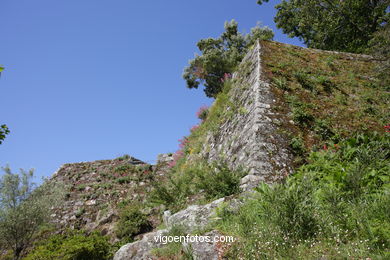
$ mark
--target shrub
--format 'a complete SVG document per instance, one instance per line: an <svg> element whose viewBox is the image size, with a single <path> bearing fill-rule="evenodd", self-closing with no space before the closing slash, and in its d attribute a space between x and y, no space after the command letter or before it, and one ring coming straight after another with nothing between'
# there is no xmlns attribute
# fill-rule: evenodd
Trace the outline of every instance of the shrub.
<svg viewBox="0 0 390 260"><path fill-rule="evenodd" d="M291 89L289 88L287 80L283 77L275 77L271 80L273 80L273 85L278 88L282 90L287 90Z"/></svg>
<svg viewBox="0 0 390 260"><path fill-rule="evenodd" d="M130 204L121 209L119 216L119 220L116 225L116 234L119 238L123 238L127 237L126 241L131 241L137 235L152 230L152 225L148 220L146 214L142 213L139 205L135 204Z"/></svg>
<svg viewBox="0 0 390 260"><path fill-rule="evenodd" d="M116 172L125 173L130 171L134 171L135 169L135 167L133 165L129 164L125 164L123 165L118 166L113 170Z"/></svg>
<svg viewBox="0 0 390 260"><path fill-rule="evenodd" d="M181 209L185 204L186 198L193 194L194 191L191 188L192 181L194 177L188 174L183 174L178 176L169 176L167 182L163 184L157 181L152 182L153 188L154 188L149 198L150 202L157 204L162 204L174 211Z"/></svg>
<svg viewBox="0 0 390 260"><path fill-rule="evenodd" d="M196 166L188 168L183 171L174 172L168 179L167 184L162 184L158 182L153 183L154 188L149 198L152 203L159 204L163 204L172 210L176 211L184 207L188 198L193 195L198 194L202 195L200 199L210 200L227 196L240 192L239 183L240 185L240 180L245 174L242 170L233 171L229 170L224 164L212 164L200 163Z"/></svg>
<svg viewBox="0 0 390 260"><path fill-rule="evenodd" d="M390 240L390 173L390 141L387 135L369 134L371 135L358 135L342 142L336 147L331 147L326 150L311 153L309 157L309 163L301 167L283 183L271 185L263 184L257 189L257 193L245 202L238 212L234 213L224 210L219 211L222 219L218 225L222 231L234 234L240 238L231 248L226 256L235 259L239 258L248 259L316 259L325 257L331 259L360 259L364 258L385 259L389 258Z"/></svg>
<svg viewBox="0 0 390 260"><path fill-rule="evenodd" d="M206 119L208 115L209 109L207 106L204 106L200 107L200 108L196 114L196 115L199 119L203 121L206 120Z"/></svg>
<svg viewBox="0 0 390 260"><path fill-rule="evenodd" d="M108 241L108 239L97 233L93 233L89 235L80 231L78 232L73 232L63 235L53 235L48 239L40 242L24 259L27 260L53 260L57 259L72 260L100 260L111 259L112 256L111 252L111 246Z"/></svg>
<svg viewBox="0 0 390 260"><path fill-rule="evenodd" d="M315 86L314 82L312 80L308 75L306 72L302 71L296 71L295 73L294 71L294 76L297 80L298 82L302 87L311 91L314 90Z"/></svg>
<svg viewBox="0 0 390 260"><path fill-rule="evenodd" d="M202 190L204 194L206 199L212 199L219 198L235 194L240 192L240 179L245 175L243 171L240 170L236 171L229 170L226 165L221 165L215 164L198 168L193 170L195 178L194 179L194 185L197 190Z"/></svg>
<svg viewBox="0 0 390 260"><path fill-rule="evenodd" d="M116 159L120 161L127 160L131 159L132 157L130 155L126 154L117 158Z"/></svg>
<svg viewBox="0 0 390 260"><path fill-rule="evenodd" d="M306 152L306 148L305 148L303 139L300 137L294 137L291 139L290 146L294 155L299 156L303 156Z"/></svg>
<svg viewBox="0 0 390 260"><path fill-rule="evenodd" d="M130 183L132 179L131 176L124 176L126 177L121 177L116 180L117 183L121 184Z"/></svg>

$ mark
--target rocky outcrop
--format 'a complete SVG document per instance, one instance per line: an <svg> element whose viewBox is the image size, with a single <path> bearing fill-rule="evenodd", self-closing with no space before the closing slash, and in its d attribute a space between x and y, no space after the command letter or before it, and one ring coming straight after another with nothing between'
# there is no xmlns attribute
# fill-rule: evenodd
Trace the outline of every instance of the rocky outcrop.
<svg viewBox="0 0 390 260"><path fill-rule="evenodd" d="M141 240L127 244L121 247L114 256L114 260L145 259L153 259L152 249L162 247L165 245L158 237L169 234L169 231L175 226L179 226L184 229L187 234L189 234L195 230L200 230L204 228L212 221L215 216L215 209L226 199L222 198L205 205L193 205L184 210L178 212L172 215L168 210L164 214L164 222L167 228L165 229L145 234ZM215 258L199 258L201 256L215 256L216 249L214 243L210 243L202 245L199 243L193 243L189 244L183 244L184 248L188 249L192 247L194 255L198 255L197 259L217 259Z"/></svg>
<svg viewBox="0 0 390 260"><path fill-rule="evenodd" d="M145 200L147 194L151 189L151 182L156 179L163 178L164 171L160 170L155 171L152 165L147 164L133 157L127 155L111 160L101 160L90 162L71 163L62 165L58 171L54 174L50 180L52 182L61 182L65 184L65 200L63 204L60 208L54 208L51 216L53 222L57 224L59 231L67 229L83 229L89 231L100 231L102 234L110 237L111 242L117 241L115 233L115 224L119 218L117 207L118 203L135 200L142 202ZM150 209L150 220L154 226L159 224L157 216L151 216L157 212Z"/></svg>

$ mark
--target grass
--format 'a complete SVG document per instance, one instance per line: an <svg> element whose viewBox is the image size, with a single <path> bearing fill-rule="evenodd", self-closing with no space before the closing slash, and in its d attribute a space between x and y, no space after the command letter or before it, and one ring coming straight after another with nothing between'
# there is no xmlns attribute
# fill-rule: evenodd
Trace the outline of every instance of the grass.
<svg viewBox="0 0 390 260"><path fill-rule="evenodd" d="M162 204L172 211L175 212L186 207L190 203L207 203L219 198L239 193L240 191L239 185L241 177L245 176L245 172L240 170L234 171L229 170L224 164L208 164L205 163L187 168L183 171L172 172L166 183L154 182L154 188L148 200L153 204Z"/></svg>
<svg viewBox="0 0 390 260"><path fill-rule="evenodd" d="M273 91L280 101L281 106L288 104L284 111L285 115L291 110L294 125L284 124L284 129L290 129L293 136L301 136L307 149L310 150L321 147L328 140L332 140L333 136L346 138L358 132L384 132L384 126L390 122L390 93L375 77L375 62L368 59L341 53L322 52L264 40L263 45L262 61L265 74L274 87Z"/></svg>
<svg viewBox="0 0 390 260"><path fill-rule="evenodd" d="M294 176L289 177L284 183L270 185L264 184L260 185L255 194L245 202L238 212L220 209L219 216L223 219L215 226L222 232L239 237L238 241L225 253L225 257L235 259L317 259L321 258L332 259L387 259L390 255L390 166L388 162L390 157L390 136L374 134L372 135L359 135L341 142L339 146L316 152L312 152L309 157L309 163L299 168Z"/></svg>

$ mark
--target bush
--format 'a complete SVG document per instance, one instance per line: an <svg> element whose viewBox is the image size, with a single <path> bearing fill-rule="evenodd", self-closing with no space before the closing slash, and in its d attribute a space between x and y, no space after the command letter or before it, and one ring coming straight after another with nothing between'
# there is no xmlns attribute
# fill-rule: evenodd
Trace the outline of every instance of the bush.
<svg viewBox="0 0 390 260"><path fill-rule="evenodd" d="M135 166L134 166L130 164L125 164L123 165L118 166L113 170L116 172L125 173L130 171L134 171L135 170Z"/></svg>
<svg viewBox="0 0 390 260"><path fill-rule="evenodd" d="M239 212L234 213L224 210L219 210L222 220L218 225L221 230L228 233L232 233L242 239L231 247L227 256L234 259L240 258L249 259L317 259L323 257L331 259L367 258L378 259L384 259L389 257L390 241L390 140L387 135L371 134L367 135L358 135L326 150L310 153L308 164L300 167L294 175L289 177L285 183L270 185L262 184L252 198L246 201Z"/></svg>
<svg viewBox="0 0 390 260"><path fill-rule="evenodd" d="M212 165L195 170L194 173L195 178L194 183L196 189L203 191L206 199L214 199L223 197L238 193L240 192L240 179L245 175L243 171L233 171L229 169L224 165Z"/></svg>
<svg viewBox="0 0 390 260"><path fill-rule="evenodd" d="M199 119L203 121L206 120L207 117L209 112L209 108L207 106L204 106L200 107L200 108L196 114Z"/></svg>
<svg viewBox="0 0 390 260"><path fill-rule="evenodd" d="M48 239L39 243L23 260L49 260L53 259L74 260L98 260L111 259L112 255L111 252L111 246L109 243L107 238L97 233L93 233L87 236L84 232L78 231L80 232L73 232L63 235L53 235Z"/></svg>
<svg viewBox="0 0 390 260"><path fill-rule="evenodd" d="M121 209L119 216L119 220L116 225L116 234L119 238L123 238L127 237L126 241L132 241L136 235L150 231L152 229L152 225L148 220L146 215L141 212L139 205L135 204L130 204Z"/></svg>
<svg viewBox="0 0 390 260"><path fill-rule="evenodd" d="M285 90L286 91L291 89L289 88L287 80L283 77L274 77L273 79L272 77L273 83L273 85L278 88L282 90Z"/></svg>
<svg viewBox="0 0 390 260"><path fill-rule="evenodd" d="M200 163L195 167L188 168L183 172L174 173L169 178L167 184L162 184L158 182L153 182L154 189L149 199L152 203L159 204L163 204L172 210L176 211L184 207L188 198L193 195L197 194L201 194L201 199L205 199L208 201L238 193L240 192L239 186L241 177L245 176L244 172L240 170L236 171L232 171L222 164L204 164Z"/></svg>

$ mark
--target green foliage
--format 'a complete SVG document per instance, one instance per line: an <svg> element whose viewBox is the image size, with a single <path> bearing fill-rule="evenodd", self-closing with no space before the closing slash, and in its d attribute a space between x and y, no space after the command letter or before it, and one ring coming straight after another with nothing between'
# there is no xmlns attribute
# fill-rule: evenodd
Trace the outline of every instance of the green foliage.
<svg viewBox="0 0 390 260"><path fill-rule="evenodd" d="M172 174L169 178L167 182L163 184L158 182L153 182L154 189L150 197L150 201L157 204L163 204L172 210L176 211L184 207L188 198L193 195L197 194L207 201L239 193L239 186L240 178L244 176L244 172L240 170L234 171L229 170L224 164L208 164L200 163L195 166L186 169Z"/></svg>
<svg viewBox="0 0 390 260"><path fill-rule="evenodd" d="M78 218L82 216L85 212L85 208L80 208L76 211L75 216L77 218Z"/></svg>
<svg viewBox="0 0 390 260"><path fill-rule="evenodd" d="M314 90L315 86L314 83L307 73L308 72L302 71L297 71L293 73L294 77L296 78L298 82L303 88L311 91Z"/></svg>
<svg viewBox="0 0 390 260"><path fill-rule="evenodd" d="M390 140L388 135L382 136L376 133L369 135L357 135L356 137L350 138L342 143L328 148L331 151L323 152L314 152L310 155L309 159L312 163L301 167L299 174L296 175L295 179L301 179L305 176L312 175L315 181L338 189L345 195L356 197L365 193L369 194L380 190L385 187L390 188L390 166L389 162L390 156Z"/></svg>
<svg viewBox="0 0 390 260"><path fill-rule="evenodd" d="M377 63L366 57L354 56L352 61L350 54L321 52L313 50L286 45L274 42L262 42L263 48L263 60L265 73L272 84L274 93L279 99L281 104L286 103L290 105L284 110L288 117L294 121L294 125L285 124L283 128L292 136L301 136L307 149L310 150L315 147L322 147L328 141L338 142L341 138L353 136L356 132L369 131L384 132L383 125L390 121L388 110L390 103L390 94L376 77L375 67ZM285 78L287 86L280 88L275 84L275 78Z"/></svg>
<svg viewBox="0 0 390 260"><path fill-rule="evenodd" d="M193 258L192 254L186 250L183 250L183 248L182 243L178 242L171 242L160 248L157 248L152 251L152 254L160 258L165 259L179 259L186 260L184 259L192 260ZM166 235L167 236L177 237L186 235L185 228L185 227L178 225L174 225L169 231Z"/></svg>
<svg viewBox="0 0 390 260"><path fill-rule="evenodd" d="M381 29L374 34L374 36L370 42L370 53L375 56L379 60L380 60L379 64L377 68L378 75L380 79L380 85L385 87L388 92L390 89L390 31L390 26L387 22Z"/></svg>
<svg viewBox="0 0 390 260"><path fill-rule="evenodd" d="M205 196L205 198L209 200L223 197L239 193L240 191L240 180L245 174L242 170L232 171L224 165L212 165L207 167L203 167L194 171L194 185L197 190L202 190Z"/></svg>
<svg viewBox="0 0 390 260"><path fill-rule="evenodd" d="M300 101L294 96L288 96L288 102L292 108L292 116L293 120L299 127L304 128L310 128L312 127L312 123L314 119L313 115L308 111L308 107L311 105Z"/></svg>
<svg viewBox="0 0 390 260"><path fill-rule="evenodd" d="M49 217L50 207L58 205L62 194L59 185L45 183L36 189L31 180L33 177L33 170L25 171L21 169L19 173L13 173L9 167L3 168L4 173L1 177L0 182L0 247L12 250L14 255L14 259L19 259L24 251L31 243L34 235L38 230L40 226L47 222Z"/></svg>
<svg viewBox="0 0 390 260"><path fill-rule="evenodd" d="M226 257L234 259L240 258L247 259L316 259L322 257L331 259L358 258L384 259L389 256L390 242L390 162L390 140L388 135L369 134L371 135L359 135L341 142L338 146L310 154L309 163L300 167L295 175L291 176L283 183L271 185L263 184L257 188L257 193L245 202L238 212L232 212L228 210L219 210L219 215L222 219L218 226L223 231L241 238L233 245Z"/></svg>
<svg viewBox="0 0 390 260"><path fill-rule="evenodd" d="M5 138L7 134L9 134L10 131L9 131L8 127L5 124L1 125L0 126L0 145Z"/></svg>
<svg viewBox="0 0 390 260"><path fill-rule="evenodd" d="M369 45L369 41L373 38L374 33L381 29L384 22L389 22L389 14L386 10L389 5L389 0L373 1L366 1L346 0L342 1L336 0L326 0L328 1L312 0L303 1L297 0L292 0L288 1L283 1L274 7L278 10L275 20L278 28L280 28L291 37L297 37L304 41L308 47L329 50L334 50L360 53L366 51ZM265 2L260 0L258 4Z"/></svg>
<svg viewBox="0 0 390 260"><path fill-rule="evenodd" d="M128 160L132 158L130 155L126 154L117 158L116 159L120 161Z"/></svg>
<svg viewBox="0 0 390 260"><path fill-rule="evenodd" d="M272 78L272 79L274 86L282 90L289 90L288 84L287 80L283 77L276 77Z"/></svg>
<svg viewBox="0 0 390 260"><path fill-rule="evenodd" d="M148 220L146 215L143 212L142 214L140 205L136 204L129 204L120 210L119 216L119 220L117 223L115 228L117 237L128 241L132 241L132 240L136 235L150 231L152 229L152 225Z"/></svg>
<svg viewBox="0 0 390 260"><path fill-rule="evenodd" d="M225 22L225 32L218 38L209 38L200 40L197 45L202 54L189 61L189 66L185 68L183 76L186 82L188 88L198 88L201 84L205 86L205 94L209 97L216 97L217 94L221 92L223 86L223 82L226 78L226 76L233 72L239 63L247 52L249 47L254 44L258 39L269 40L273 38L273 32L267 27L260 28L259 26L252 29L250 33L245 36L238 32L238 24L233 20L230 22Z"/></svg>
<svg viewBox="0 0 390 260"><path fill-rule="evenodd" d="M130 183L132 180L131 176L123 176L125 177L120 177L117 179L116 180L117 183L121 184Z"/></svg>
<svg viewBox="0 0 390 260"><path fill-rule="evenodd" d="M42 241L35 247L33 251L26 256L23 260L55 260L59 259L68 260L107 260L112 258L111 247L108 241L108 238L96 233L88 235L80 231L78 232L74 232L62 235L52 235L49 239Z"/></svg>
<svg viewBox="0 0 390 260"><path fill-rule="evenodd" d="M306 151L304 144L304 142L301 137L294 137L291 139L290 146L294 155L298 156L302 156L305 155Z"/></svg>
<svg viewBox="0 0 390 260"><path fill-rule="evenodd" d="M134 166L130 164L124 164L119 166L118 166L113 170L116 172L127 173L125 172L133 171L135 170L135 166Z"/></svg>

